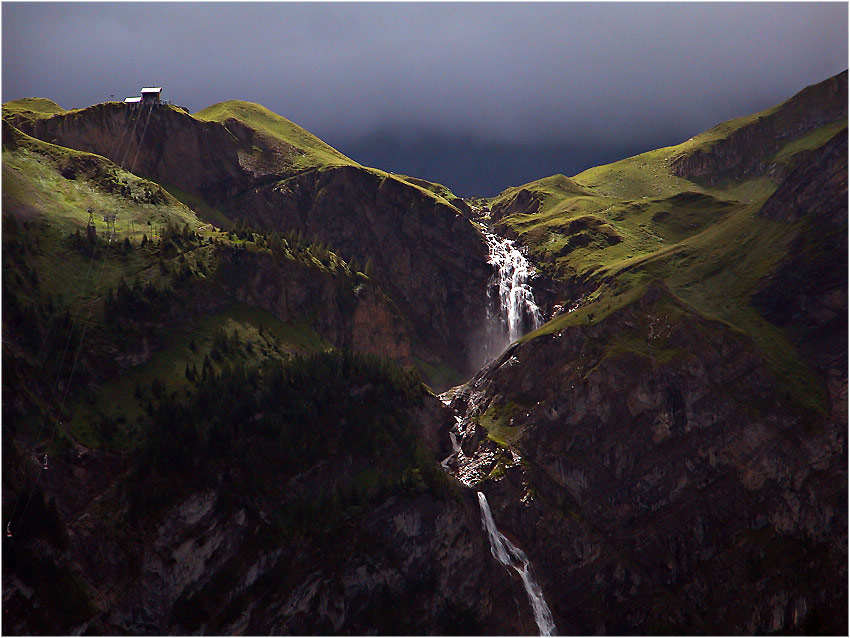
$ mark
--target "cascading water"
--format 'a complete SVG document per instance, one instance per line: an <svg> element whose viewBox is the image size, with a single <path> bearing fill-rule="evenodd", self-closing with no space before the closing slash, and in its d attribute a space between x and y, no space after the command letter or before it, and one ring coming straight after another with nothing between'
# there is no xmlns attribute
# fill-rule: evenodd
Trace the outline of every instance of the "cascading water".
<svg viewBox="0 0 850 638"><path fill-rule="evenodd" d="M539 327L542 322L542 317L534 299L528 280L533 273L533 268L520 250L516 248L513 242L488 232L483 232L489 248L488 263L494 266L495 271L487 292L491 298L490 319L487 342L486 359L491 361L508 346L529 331ZM493 294L494 289L498 296Z"/></svg>
<svg viewBox="0 0 850 638"><path fill-rule="evenodd" d="M482 523L488 534L492 554L502 564L513 569L520 575L533 610L534 618L541 636L555 636L556 628L551 613L545 600L541 589L534 579L531 570L530 562L524 552L518 548L499 531L496 527L485 495L479 491L478 496L481 513Z"/></svg>
<svg viewBox="0 0 850 638"><path fill-rule="evenodd" d="M489 249L488 263L495 267L488 288L489 305L485 351L485 364L502 353L508 345L542 324L542 317L528 282L533 272L532 266L513 242L484 231L483 233ZM496 527L485 495L478 490L482 524L488 534L492 555L505 566L514 569L521 577L541 636L555 636L556 627L541 589L534 579L530 562L525 553L508 540ZM467 410L465 416L456 416L456 423L450 432L452 451L442 462L442 467L468 487L473 487L484 479L481 468L490 466L495 460L496 452L476 451L473 457L467 457L458 440L458 436L465 438L468 433L476 430L474 415L479 409L476 391L469 393ZM441 398L448 404L454 396L454 392L444 394ZM514 462L519 465L520 457L511 449ZM482 219L489 219L489 214L478 211Z"/></svg>

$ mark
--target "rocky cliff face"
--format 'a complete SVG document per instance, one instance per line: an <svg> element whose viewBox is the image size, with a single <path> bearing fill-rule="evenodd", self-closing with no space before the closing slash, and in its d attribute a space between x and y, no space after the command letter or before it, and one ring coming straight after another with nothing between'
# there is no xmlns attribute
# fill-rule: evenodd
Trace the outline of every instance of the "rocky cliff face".
<svg viewBox="0 0 850 638"><path fill-rule="evenodd" d="M460 475L490 477L484 488L499 505L495 518L526 544L561 633L764 633L776 630L842 632L846 630L846 432L846 391L825 422L813 427L805 416L776 403L775 381L754 344L720 323L701 318L656 284L636 303L592 327L571 329L532 339L513 348L459 392L452 403L460 414L469 414L461 444L468 458L458 468ZM521 456L521 464L511 460L509 449Z"/></svg>
<svg viewBox="0 0 850 638"><path fill-rule="evenodd" d="M125 379L157 349L157 333L221 312L227 304L264 309L290 328L303 319L323 340L307 357L294 348L254 358L237 334L226 359L190 382L191 368L166 390L148 381L104 399L132 402L135 417L56 426L39 351L48 327L62 336L80 326L38 292L40 259L60 242L30 225L4 236L4 301L16 304L4 317L3 506L15 535L3 538L3 624L8 633L525 634L536 630L520 579L502 568L490 553L472 487L486 492L499 530L527 553L560 634L847 633L847 137L834 120L846 114L846 73L729 132L670 163L687 185L668 180L659 199L627 191L654 183L668 160L621 165L615 195L609 195L603 170L585 185L558 175L503 194L489 219L508 230L511 215L536 211L558 223L536 229L557 258L584 254L589 264L582 277L547 281L540 305L563 313L509 349L440 402L411 373L389 362L442 361L469 367L469 338L482 323L488 274L486 248L470 220L480 211L447 201L437 185L371 170L346 161L306 164L299 148L232 116L213 123L163 106L132 130L123 107L110 105L16 122L43 139L125 160L111 147L130 134L129 168L196 196L264 231L244 237L193 238L113 255L110 266L160 272L173 286L164 303L137 316L126 303L80 351L73 410L111 377ZM777 188L758 185L759 203L730 196L697 192L698 186L759 175L775 180ZM100 180L106 163L56 159L64 180ZM772 154L826 122L831 133L783 163ZM566 197L605 200L589 212L554 208ZM275 230L293 231L312 241L284 243ZM101 431L98 445L79 444L86 429ZM40 208L9 198L16 206L21 217ZM737 248L758 252L755 260L732 258ZM359 263L354 270L317 243ZM44 472L41 454L49 448L52 467Z"/></svg>
<svg viewBox="0 0 850 638"><path fill-rule="evenodd" d="M420 347L419 356L434 360L434 352L460 370L472 370L478 365L469 338L483 326L485 318L485 289L491 271L486 262L487 249L478 232L456 208L432 198L427 198L397 178L373 173L354 167L341 167L326 170L310 171L281 182L253 188L234 204L234 210L245 211L246 218L257 219L265 227L290 228L329 243L335 252L359 264L370 263L374 278L412 322L418 342L431 350Z"/></svg>
<svg viewBox="0 0 850 638"><path fill-rule="evenodd" d="M829 123L847 117L848 75L846 70L839 75L807 88L766 114L741 126L719 140L698 146L674 159L670 164L674 174L699 183L715 184L728 179L740 180L755 175L770 173L781 175L786 171L781 164L771 162L769 158L789 140Z"/></svg>
<svg viewBox="0 0 850 638"><path fill-rule="evenodd" d="M546 199L576 195L589 195L589 193L573 180L561 174L557 174L540 180L534 184L537 188L533 191L523 186L510 188L499 195L492 207L491 216L492 221L497 223L506 217L516 214L529 214L540 212ZM545 189L545 193L541 193L539 189Z"/></svg>
<svg viewBox="0 0 850 638"><path fill-rule="evenodd" d="M847 193L847 164L848 136L846 127L835 135L823 146L812 151L805 152L799 160L797 168L787 176L761 208L759 215L776 221L795 222L814 212L819 221L833 227L838 227L846 223L846 209L844 205Z"/></svg>
<svg viewBox="0 0 850 638"><path fill-rule="evenodd" d="M847 272L848 256L846 239L848 230L847 209L847 132L846 127L821 148L807 154L806 160L784 180L758 213L770 219L799 224L800 230L776 270L762 282L752 297L753 303L768 321L784 328L802 357L813 365L828 389L833 403L839 404L846 399L847 357Z"/></svg>
<svg viewBox="0 0 850 638"><path fill-rule="evenodd" d="M494 626L509 634L528 633L530 618L504 601L519 594L518 587L491 558L472 495L463 497L448 487L424 489L421 476L404 491L376 492L363 478L371 476L370 463L355 451L325 454L297 472L286 466L267 469L281 483L271 491L250 488L248 468L233 465L221 473L201 468L178 484L165 487L167 505L139 515L137 498L163 500L155 495L140 495L126 476L133 476L132 461L103 452L72 450L54 461L57 471L45 477L44 492L61 492L62 482L85 480L89 490L54 507L54 527L16 528L16 537L4 539L4 554L11 558L4 567L4 628L7 633L81 632L99 634L329 634L408 633L441 634L492 633ZM31 585L39 579L64 578L65 588L50 614L41 613L41 605L50 604L43 591L35 591L13 574L22 574ZM433 396L411 415L415 428L428 428L451 417ZM289 523L281 523L281 511L293 513ZM328 497L349 492L348 500ZM53 583L44 582L45 591L54 591Z"/></svg>
<svg viewBox="0 0 850 638"><path fill-rule="evenodd" d="M273 254L238 250L221 250L221 262L216 274L213 289L206 291L202 298L202 307L219 307L234 300L265 309L284 322L295 324L303 321L312 326L320 336L335 347L380 355L402 364L412 365L412 336L409 322L375 284L364 277L347 277L336 273L324 272L299 261L276 258Z"/></svg>
<svg viewBox="0 0 850 638"><path fill-rule="evenodd" d="M212 202L218 202L234 195L248 186L252 180L263 178L267 173L252 170L240 161L238 141L219 123L200 121L177 108L163 107L152 110L134 111L117 103L103 103L79 110L30 121L13 118L9 120L24 132L44 141L104 156L123 168L179 189L202 196Z"/></svg>

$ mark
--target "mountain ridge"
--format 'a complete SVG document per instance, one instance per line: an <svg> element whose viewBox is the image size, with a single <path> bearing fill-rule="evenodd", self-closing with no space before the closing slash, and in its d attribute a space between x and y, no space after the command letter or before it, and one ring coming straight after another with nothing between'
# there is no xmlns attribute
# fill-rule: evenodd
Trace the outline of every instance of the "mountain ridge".
<svg viewBox="0 0 850 638"><path fill-rule="evenodd" d="M346 260L371 265L379 282L414 321L418 339L418 357L433 365L443 360L460 375L470 372L479 356L465 335L482 321L482 311L473 300L482 293L489 273L481 258L487 251L482 237L457 207L439 194L395 176L351 162L296 125L256 104L229 101L209 108L198 119L170 105L135 112L117 104L101 104L76 112L29 120L11 113L8 120L41 138L89 152L98 152L122 163L132 161L137 173L165 185L210 222L233 224L237 219L249 227L296 232L330 246ZM420 244L425 239L454 238L439 251L429 251ZM421 288L422 278L447 282L446 289ZM399 240L394 242L376 241L374 228ZM368 224L359 223L366 211L371 211ZM446 306L447 297L457 298L459 302ZM353 216L347 210L352 206L360 210ZM329 189L337 194L330 198L323 196ZM463 255L474 255L472 262Z"/></svg>
<svg viewBox="0 0 850 638"><path fill-rule="evenodd" d="M552 175L487 198L460 199L439 183L360 166L265 107L240 101L222 102L192 116L172 105L134 112L114 102L68 112L40 98L3 105L3 439L4 630L20 633L348 633L521 634L536 631L522 583L492 557L473 490L485 493L498 529L526 553L559 632L576 634L847 633L847 120L845 72L764 112L721 125L691 140L568 176ZM529 281L545 321L484 366L478 348L496 314L484 230L513 239L538 271Z"/></svg>

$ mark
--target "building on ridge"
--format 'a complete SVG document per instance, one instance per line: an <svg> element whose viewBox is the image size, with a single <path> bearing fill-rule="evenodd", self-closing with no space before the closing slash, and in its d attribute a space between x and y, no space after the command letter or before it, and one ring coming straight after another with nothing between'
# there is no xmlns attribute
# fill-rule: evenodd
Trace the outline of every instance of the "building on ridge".
<svg viewBox="0 0 850 638"><path fill-rule="evenodd" d="M141 89L141 100L143 105L150 105L159 104L162 90L162 87L146 87Z"/></svg>
<svg viewBox="0 0 850 638"><path fill-rule="evenodd" d="M133 97L126 97L124 100L124 104L132 109L136 109L140 107L142 102L142 96L135 96Z"/></svg>

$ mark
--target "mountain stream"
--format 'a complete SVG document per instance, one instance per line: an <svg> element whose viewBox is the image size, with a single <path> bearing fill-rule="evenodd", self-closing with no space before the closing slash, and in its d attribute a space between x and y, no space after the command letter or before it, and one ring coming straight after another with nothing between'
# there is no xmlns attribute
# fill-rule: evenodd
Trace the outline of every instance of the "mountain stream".
<svg viewBox="0 0 850 638"><path fill-rule="evenodd" d="M505 566L513 569L520 575L533 610L534 618L541 636L555 636L556 628L551 613L545 600L541 589L533 577L530 562L525 553L518 548L497 529L485 495L481 491L477 492L481 513L482 523L488 535L493 556Z"/></svg>

